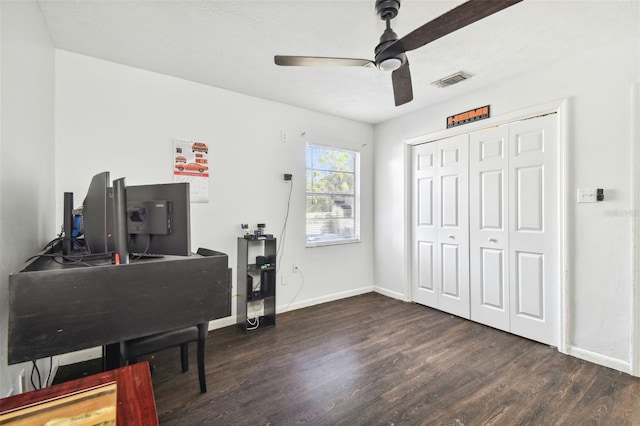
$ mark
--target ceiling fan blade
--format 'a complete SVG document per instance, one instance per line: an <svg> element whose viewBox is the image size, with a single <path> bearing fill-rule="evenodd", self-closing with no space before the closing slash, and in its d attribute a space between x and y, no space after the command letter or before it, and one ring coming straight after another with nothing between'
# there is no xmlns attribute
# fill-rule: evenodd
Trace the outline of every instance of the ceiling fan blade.
<svg viewBox="0 0 640 426"><path fill-rule="evenodd" d="M325 57L292 56L283 56L278 55L274 56L275 65L286 66L348 66L375 67L375 65L373 61L365 59L345 58Z"/></svg>
<svg viewBox="0 0 640 426"><path fill-rule="evenodd" d="M411 78L408 60L403 65L392 73L392 81L395 103L396 107L414 100L413 99L413 95Z"/></svg>
<svg viewBox="0 0 640 426"><path fill-rule="evenodd" d="M403 37L395 43L388 47L390 55L414 50L457 30L489 16L518 3L523 0L470 0L462 4L416 29Z"/></svg>

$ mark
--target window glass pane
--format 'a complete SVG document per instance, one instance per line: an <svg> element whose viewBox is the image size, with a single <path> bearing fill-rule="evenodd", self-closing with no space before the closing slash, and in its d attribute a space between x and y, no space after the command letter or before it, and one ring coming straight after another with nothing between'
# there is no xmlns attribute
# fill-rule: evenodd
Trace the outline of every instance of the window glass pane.
<svg viewBox="0 0 640 426"><path fill-rule="evenodd" d="M311 171L310 182L308 179L308 184L307 191L317 193L346 194L350 195L355 194L355 175L351 173L336 172L316 170Z"/></svg>
<svg viewBox="0 0 640 426"><path fill-rule="evenodd" d="M307 201L307 240L311 242L316 242L357 238L355 215L354 217L353 199L336 201L335 197L329 196L308 196Z"/></svg>
<svg viewBox="0 0 640 426"><path fill-rule="evenodd" d="M312 161L313 155L313 151L314 151L311 147L307 146L306 153L306 167L308 172L312 167L313 163Z"/></svg>
<svg viewBox="0 0 640 426"><path fill-rule="evenodd" d="M306 191L307 193L312 192L313 182L313 175L314 171L311 169L307 168L306 173Z"/></svg>
<svg viewBox="0 0 640 426"><path fill-rule="evenodd" d="M307 167L319 170L355 172L355 153L351 152L332 149L319 147L311 147L311 149L307 151Z"/></svg>
<svg viewBox="0 0 640 426"><path fill-rule="evenodd" d="M307 246L359 241L359 224L357 206L358 199L357 188L357 152L348 151L316 146L308 145L306 155L307 177Z"/></svg>
<svg viewBox="0 0 640 426"><path fill-rule="evenodd" d="M316 216L321 215L329 217L353 217L354 196L318 195L307 195L307 214L308 218L312 214Z"/></svg>

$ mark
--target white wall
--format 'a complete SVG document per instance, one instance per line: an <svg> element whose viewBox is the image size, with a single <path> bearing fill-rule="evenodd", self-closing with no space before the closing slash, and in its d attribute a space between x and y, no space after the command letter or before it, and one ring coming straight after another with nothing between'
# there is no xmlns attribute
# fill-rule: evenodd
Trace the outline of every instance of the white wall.
<svg viewBox="0 0 640 426"><path fill-rule="evenodd" d="M56 176L57 212L61 213L62 192L74 191L76 207L81 204L92 176L101 171L110 170L112 180L124 176L128 185L173 182L173 137L206 142L209 148L210 203L191 205L192 248L205 247L227 253L234 272L234 295L235 285L237 237L242 235L239 223L248 223L254 228L259 221L267 224L267 231L277 236L282 233L290 184L283 182L283 173L293 173L293 191L284 252L278 277L286 276L287 286L278 285L277 303L279 310L295 308L373 290L372 182L373 178L373 126L246 96L175 78L63 51L56 50ZM362 243L305 249L305 147L306 141L361 151ZM292 261L299 263L303 275L292 273ZM288 133L288 143L281 142L281 131ZM235 317L218 324L235 323ZM234 296L232 303L234 317L236 300ZM63 223L59 213L56 223Z"/></svg>
<svg viewBox="0 0 640 426"><path fill-rule="evenodd" d="M569 207L567 212L569 257L567 266L569 298L568 353L625 371L630 372L632 323L632 190L632 146L630 101L633 82L640 79L640 34L636 33L629 38L532 71L502 83L377 126L375 130L375 244L376 286L399 298L409 298L405 265L410 254L406 246L405 229L409 215L405 208L406 195L405 140L443 130L446 116L490 103L492 118L502 115L568 97L569 113L568 168L567 175ZM605 189L606 201L598 204L575 204L576 188L600 187Z"/></svg>
<svg viewBox="0 0 640 426"><path fill-rule="evenodd" d="M35 2L0 2L0 169L0 398L12 390L18 392L16 379L21 370L30 373L30 365L22 364L7 366L8 283L8 274L18 270L26 259L40 250L57 232L55 217L54 180L54 49L39 9ZM48 360L41 365L48 372Z"/></svg>

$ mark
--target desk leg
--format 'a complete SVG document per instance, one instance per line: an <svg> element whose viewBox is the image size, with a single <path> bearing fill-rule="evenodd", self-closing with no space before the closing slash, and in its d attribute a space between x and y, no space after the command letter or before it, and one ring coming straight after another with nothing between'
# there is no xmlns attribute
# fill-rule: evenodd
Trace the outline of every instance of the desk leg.
<svg viewBox="0 0 640 426"><path fill-rule="evenodd" d="M120 343L115 343L113 344L104 345L102 349L102 357L103 361L102 364L103 371L106 371L116 369L120 367Z"/></svg>

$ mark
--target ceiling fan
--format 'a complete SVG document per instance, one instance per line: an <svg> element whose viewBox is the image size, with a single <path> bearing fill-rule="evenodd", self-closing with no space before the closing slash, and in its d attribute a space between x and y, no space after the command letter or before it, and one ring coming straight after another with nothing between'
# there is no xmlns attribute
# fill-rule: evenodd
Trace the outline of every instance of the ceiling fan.
<svg viewBox="0 0 640 426"><path fill-rule="evenodd" d="M406 52L419 48L437 39L522 1L523 0L470 0L462 4L433 20L428 22L400 39L390 26L391 20L397 16L400 5L400 0L376 0L375 6L378 16L386 22L386 28L380 38L379 44L374 48L375 60L363 59L327 57L295 56L287 56L275 55L274 60L276 65L285 66L353 66L377 68L383 71L391 71L394 96L396 106L410 102L413 98L411 78Z"/></svg>

